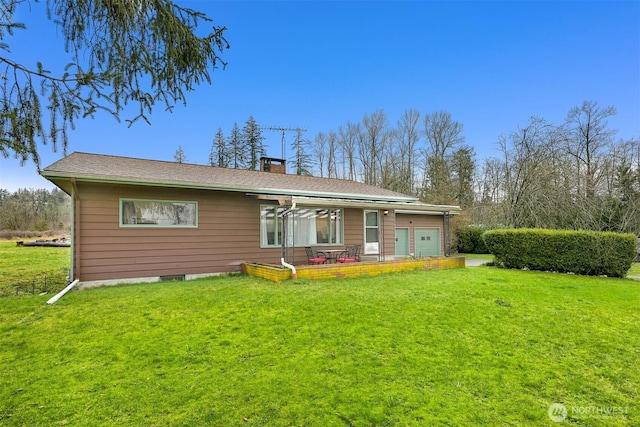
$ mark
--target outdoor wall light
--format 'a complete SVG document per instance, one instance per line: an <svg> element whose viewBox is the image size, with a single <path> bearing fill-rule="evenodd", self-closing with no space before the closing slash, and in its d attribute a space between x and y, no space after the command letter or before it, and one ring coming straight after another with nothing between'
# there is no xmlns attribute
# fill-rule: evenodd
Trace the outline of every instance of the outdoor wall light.
<svg viewBox="0 0 640 427"><path fill-rule="evenodd" d="M388 215L389 211L387 210L383 210L383 215L386 216Z"/></svg>

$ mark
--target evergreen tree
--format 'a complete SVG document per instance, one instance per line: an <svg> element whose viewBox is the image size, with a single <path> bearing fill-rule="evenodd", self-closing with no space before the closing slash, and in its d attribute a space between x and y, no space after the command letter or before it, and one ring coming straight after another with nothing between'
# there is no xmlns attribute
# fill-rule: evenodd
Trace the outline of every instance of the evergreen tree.
<svg viewBox="0 0 640 427"><path fill-rule="evenodd" d="M0 74L4 77L0 89L0 156L15 155L23 163L30 159L39 167L38 145L51 142L54 150L60 141L66 152L69 129L73 129L76 119L94 115L99 110L106 111L119 119L125 108L133 106L133 116L126 121L132 123L139 119L146 121L156 105L161 104L170 109L177 103L186 103L186 93L202 82L211 83L211 73L221 65L226 66L218 55L229 47L223 35L225 28L213 26L211 34L196 35L198 24L212 20L200 12L177 5L171 1L113 0L75 1L68 0L42 1L3 0L0 15ZM13 36L28 29L25 23L16 21L38 7L46 8L46 16L55 23L58 32L64 39L67 57L65 71L58 74L51 72L51 64L44 64L34 57L13 55L9 45Z"/></svg>
<svg viewBox="0 0 640 427"><path fill-rule="evenodd" d="M245 151L248 155L246 166L247 169L252 170L258 169L260 158L266 155L266 150L263 142L264 138L261 133L260 128L253 117L250 116L244 126L242 133L242 140L245 147Z"/></svg>
<svg viewBox="0 0 640 427"><path fill-rule="evenodd" d="M459 148L454 151L451 160L451 187L450 191L453 192L454 199L462 208L467 208L471 207L474 201L474 186L475 158L475 150L471 147L466 145Z"/></svg>
<svg viewBox="0 0 640 427"><path fill-rule="evenodd" d="M246 162L246 151L243 142L241 133L237 123L234 123L229 137L227 143L229 159L229 167L236 169L241 169L245 168Z"/></svg>
<svg viewBox="0 0 640 427"><path fill-rule="evenodd" d="M179 144L179 146L175 153L174 154L174 158L177 163L184 163L188 160L187 159L186 155L182 147Z"/></svg>
<svg viewBox="0 0 640 427"><path fill-rule="evenodd" d="M229 166L229 151L221 128L219 127L213 142L209 158L209 165L214 166L228 168Z"/></svg>
<svg viewBox="0 0 640 427"><path fill-rule="evenodd" d="M293 153L293 166L296 175L312 175L311 170L312 167L311 162L311 157L306 151L308 145L308 141L303 138L303 130L301 129L296 132L296 136L291 146Z"/></svg>

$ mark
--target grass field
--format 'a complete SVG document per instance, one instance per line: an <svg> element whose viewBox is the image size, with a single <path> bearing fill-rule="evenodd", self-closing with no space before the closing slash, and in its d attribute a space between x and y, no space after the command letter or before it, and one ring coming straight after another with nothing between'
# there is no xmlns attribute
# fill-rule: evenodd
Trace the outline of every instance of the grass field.
<svg viewBox="0 0 640 427"><path fill-rule="evenodd" d="M410 273L369 278L275 284L247 277L236 277L103 288L70 293L52 306L45 305L46 296L0 299L0 425L56 426L61 425L108 426L220 425L277 426L559 425L548 416L549 405L561 402L567 409L566 425L595 426L640 426L639 386L640 382L640 281L613 279L478 267L454 270Z"/></svg>
<svg viewBox="0 0 640 427"><path fill-rule="evenodd" d="M58 247L31 247L17 246L15 241L0 241L0 297L39 293L44 291L49 292L56 292L66 287L70 261L70 248Z"/></svg>

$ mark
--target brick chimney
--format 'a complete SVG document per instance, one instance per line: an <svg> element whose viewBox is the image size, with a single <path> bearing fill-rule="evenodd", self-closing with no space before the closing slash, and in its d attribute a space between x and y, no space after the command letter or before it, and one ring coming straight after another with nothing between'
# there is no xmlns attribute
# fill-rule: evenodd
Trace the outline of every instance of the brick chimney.
<svg viewBox="0 0 640 427"><path fill-rule="evenodd" d="M282 174L286 174L286 160L282 159L273 158L265 157L261 157L260 162L260 170L264 172L277 173Z"/></svg>

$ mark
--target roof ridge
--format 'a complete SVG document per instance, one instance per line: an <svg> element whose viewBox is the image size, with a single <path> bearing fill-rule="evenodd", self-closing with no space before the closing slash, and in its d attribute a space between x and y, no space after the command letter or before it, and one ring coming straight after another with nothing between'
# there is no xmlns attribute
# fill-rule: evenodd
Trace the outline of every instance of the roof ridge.
<svg viewBox="0 0 640 427"><path fill-rule="evenodd" d="M336 181L350 183L355 183L360 185L374 187L408 197L412 197L413 196L387 189L374 185L365 183L360 181L343 178L320 177L313 175L300 175L287 173L283 174L279 174L258 170L232 168L193 163L182 163L174 161L166 160L149 159L145 158L128 156L94 153L75 151L68 155L71 156L75 154L101 157L105 158L126 159L144 162L155 163L162 163L177 167L180 167L178 165L199 167L206 168L213 168L215 169L240 173L251 173L268 174L269 176L276 175L291 177L296 177L296 179L304 179L323 180Z"/></svg>
<svg viewBox="0 0 640 427"><path fill-rule="evenodd" d="M381 187L354 180L277 173L254 170L228 168L190 163L180 163L173 161L148 159L136 157L80 152L73 152L47 167L41 172L42 176L52 181L75 179L97 182L124 183L136 185L147 185L234 191L241 191L265 193L300 195L320 197L344 197L371 200L418 201L417 197L400 193Z"/></svg>

